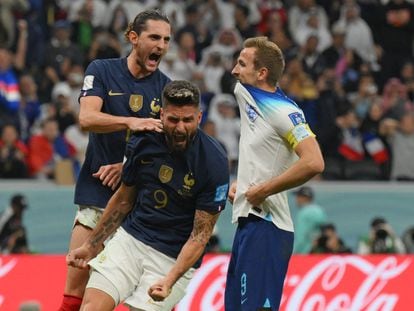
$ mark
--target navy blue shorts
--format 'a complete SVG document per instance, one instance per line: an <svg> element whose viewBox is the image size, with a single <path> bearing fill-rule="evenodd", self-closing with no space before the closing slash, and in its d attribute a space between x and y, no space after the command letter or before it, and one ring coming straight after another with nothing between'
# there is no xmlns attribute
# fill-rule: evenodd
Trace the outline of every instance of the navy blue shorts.
<svg viewBox="0 0 414 311"><path fill-rule="evenodd" d="M284 281L293 248L293 232L282 230L278 228L271 222L250 214L247 218L239 218L239 222L234 239L231 257L228 269L225 293L225 311L247 311L270 310L278 310L280 304Z"/></svg>

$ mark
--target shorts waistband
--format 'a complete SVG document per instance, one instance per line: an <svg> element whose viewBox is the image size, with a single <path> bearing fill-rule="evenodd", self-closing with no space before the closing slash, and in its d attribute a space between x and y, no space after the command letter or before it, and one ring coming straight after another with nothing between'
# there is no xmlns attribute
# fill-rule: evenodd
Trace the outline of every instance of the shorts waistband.
<svg viewBox="0 0 414 311"><path fill-rule="evenodd" d="M243 226L248 223L251 222L265 221L264 219L260 217L253 214L250 214L246 217L239 217L238 220L238 224L242 226Z"/></svg>

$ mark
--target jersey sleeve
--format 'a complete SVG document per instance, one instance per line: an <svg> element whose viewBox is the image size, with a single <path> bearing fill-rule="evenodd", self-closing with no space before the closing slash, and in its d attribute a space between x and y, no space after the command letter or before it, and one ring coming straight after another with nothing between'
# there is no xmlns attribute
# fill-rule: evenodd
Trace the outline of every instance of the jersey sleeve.
<svg viewBox="0 0 414 311"><path fill-rule="evenodd" d="M98 96L104 99L105 95L105 89L104 84L102 78L102 74L101 72L103 68L101 67L103 63L96 61L92 61L86 69L83 84L79 98L89 96Z"/></svg>
<svg viewBox="0 0 414 311"><path fill-rule="evenodd" d="M196 207L197 209L212 212L218 212L222 211L225 207L227 199L229 187L229 174L228 163L227 159L224 157L216 161L212 161L206 164L209 168L209 175L205 177L208 179L207 183L202 192L197 198Z"/></svg>
<svg viewBox="0 0 414 311"><path fill-rule="evenodd" d="M280 136L284 137L293 150L303 139L310 137L315 137L315 135L312 131L307 123L304 115L302 110L294 105L290 104L291 105L284 105L276 108L269 116L268 120L269 124L273 127Z"/></svg>

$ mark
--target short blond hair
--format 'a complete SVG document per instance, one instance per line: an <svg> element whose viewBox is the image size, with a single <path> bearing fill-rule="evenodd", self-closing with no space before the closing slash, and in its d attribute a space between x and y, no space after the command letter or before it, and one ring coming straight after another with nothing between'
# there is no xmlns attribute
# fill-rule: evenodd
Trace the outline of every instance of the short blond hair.
<svg viewBox="0 0 414 311"><path fill-rule="evenodd" d="M256 50L254 62L255 69L257 70L264 67L267 68L269 73L266 80L269 85L276 86L280 79L282 75L284 70L285 64L283 53L279 47L273 42L268 40L268 38L264 36L259 37L255 37L249 38L244 41L244 48L255 48Z"/></svg>

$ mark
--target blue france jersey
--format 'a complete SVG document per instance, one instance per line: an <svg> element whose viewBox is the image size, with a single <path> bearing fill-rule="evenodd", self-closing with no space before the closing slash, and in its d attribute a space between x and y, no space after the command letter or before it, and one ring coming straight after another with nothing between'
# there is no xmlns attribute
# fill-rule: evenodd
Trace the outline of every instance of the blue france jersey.
<svg viewBox="0 0 414 311"><path fill-rule="evenodd" d="M134 208L123 223L122 227L137 239L171 257L176 258L191 233L196 209L214 212L220 212L225 208L229 183L228 161L225 152L217 141L199 130L193 141L186 152L181 154L171 153L166 145L164 134L150 133L145 133L133 136L127 146L126 152L127 158L123 171L122 180L125 185L138 187L137 199ZM197 268L201 261L201 257L196 266Z"/></svg>
<svg viewBox="0 0 414 311"><path fill-rule="evenodd" d="M159 118L162 89L171 80L158 69L150 75L140 79L135 78L128 69L126 57L121 59L103 59L93 61L88 67L85 73L84 83L79 97L97 96L103 99L102 112L117 116L129 116L145 118L151 117ZM75 189L75 204L97 206L104 209L113 192L109 187L103 186L100 180L93 177L92 174L98 171L100 166L109 164L118 163L123 161L127 137L127 131L119 131L111 133L96 133L90 132L85 161L80 172Z"/></svg>

